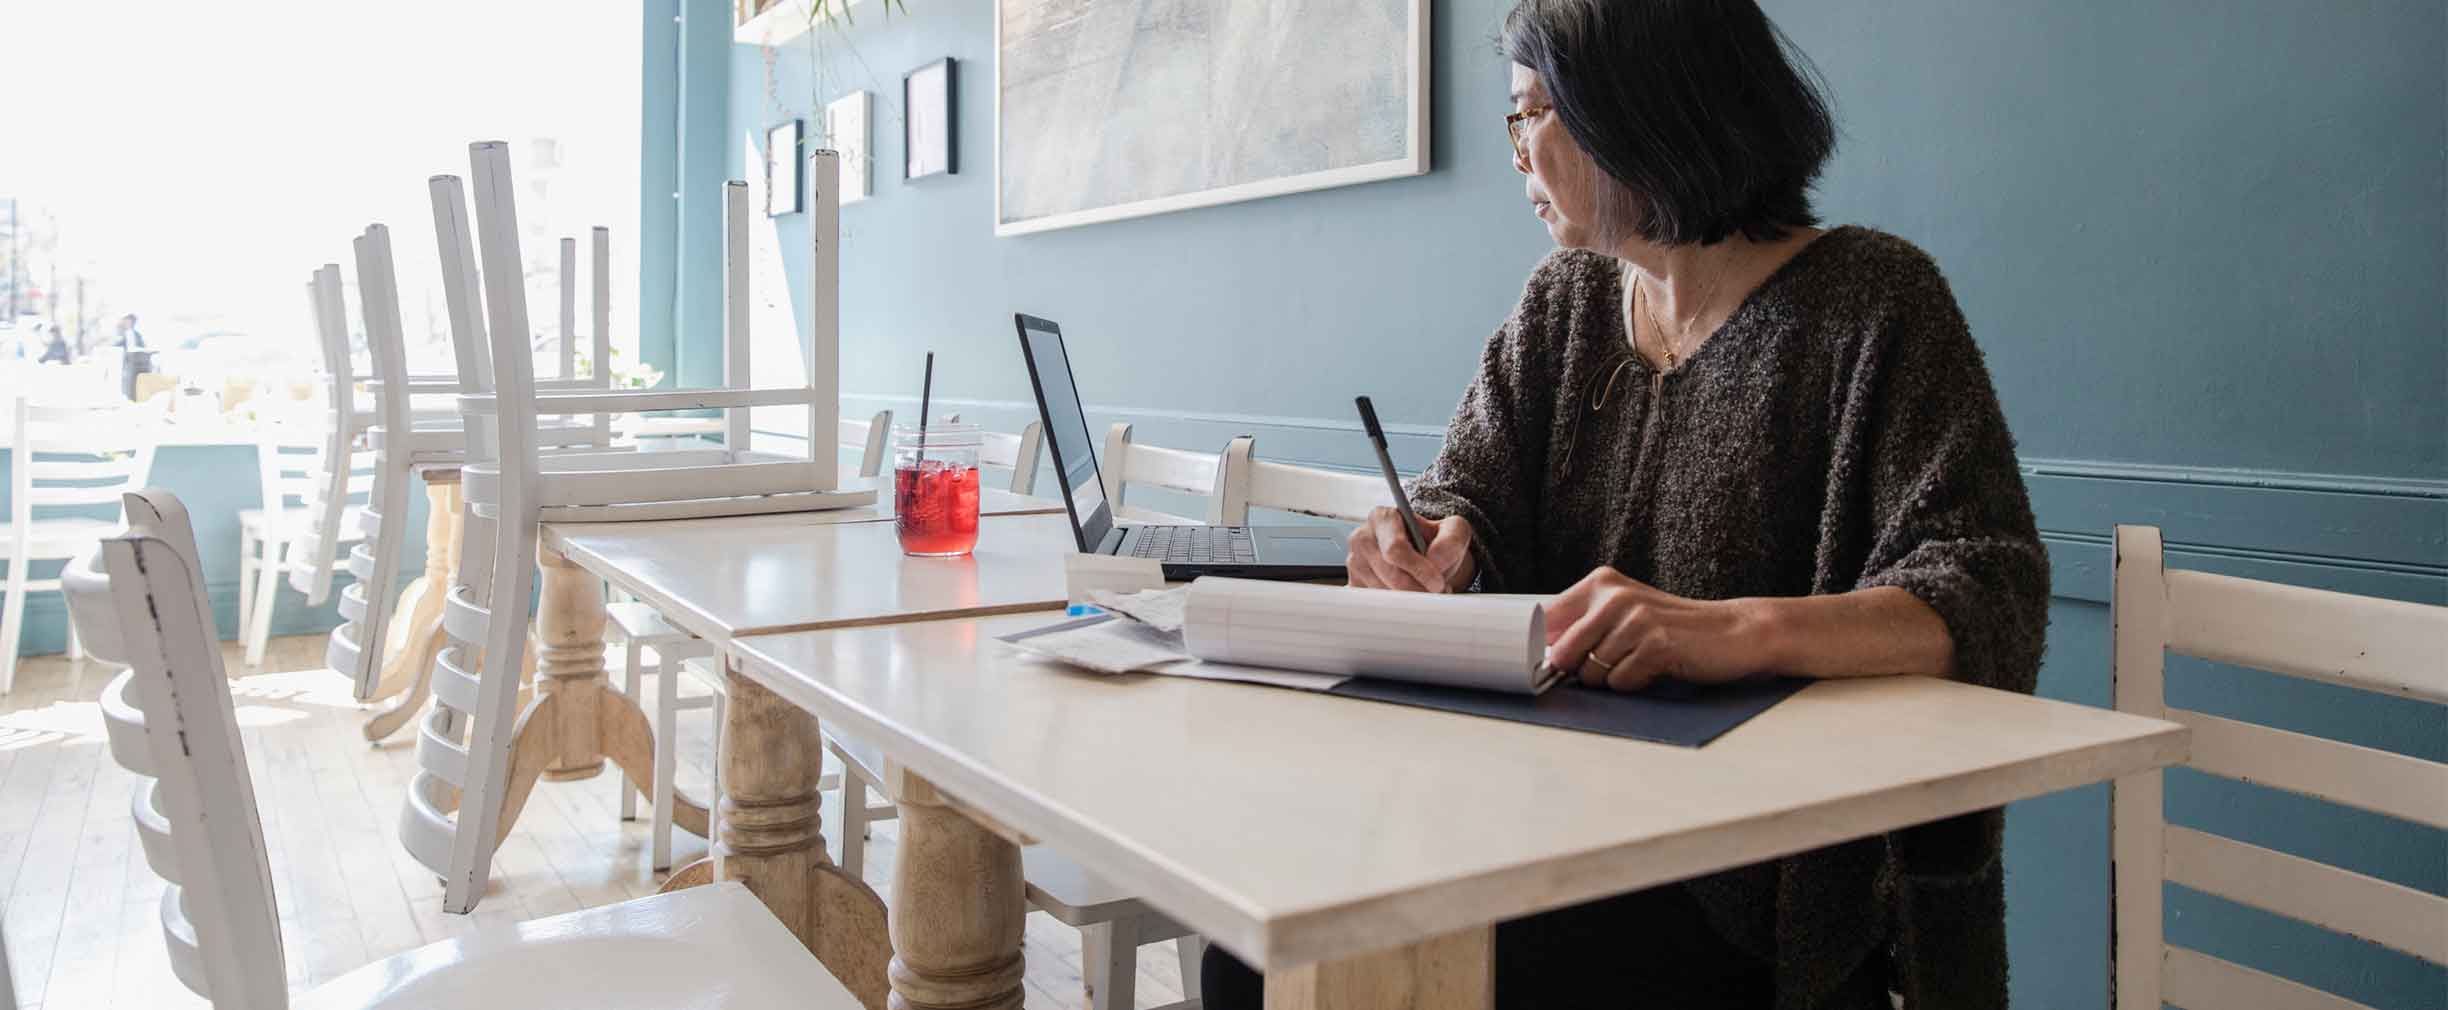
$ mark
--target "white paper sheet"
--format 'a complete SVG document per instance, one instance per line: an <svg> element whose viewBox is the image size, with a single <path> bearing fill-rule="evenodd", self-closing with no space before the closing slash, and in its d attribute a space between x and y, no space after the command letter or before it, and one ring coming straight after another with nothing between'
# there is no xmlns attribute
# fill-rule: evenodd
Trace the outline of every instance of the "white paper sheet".
<svg viewBox="0 0 2448 1010"><path fill-rule="evenodd" d="M1554 679L1544 665L1545 621L1541 599L1415 593L1204 577L1188 587L1183 632L1188 652L1206 661L1334 674L1359 675L1517 693L1537 693Z"/></svg>

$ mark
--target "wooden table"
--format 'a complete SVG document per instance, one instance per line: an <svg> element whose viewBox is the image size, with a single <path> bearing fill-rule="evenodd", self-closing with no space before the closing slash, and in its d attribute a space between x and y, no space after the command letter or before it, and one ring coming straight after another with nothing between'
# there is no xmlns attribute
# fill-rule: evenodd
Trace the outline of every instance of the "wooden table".
<svg viewBox="0 0 2448 1010"><path fill-rule="evenodd" d="M734 518L619 524L544 524L538 552L544 578L535 634L546 659L539 671L539 689L590 698L603 692L603 607L598 578L651 603L676 625L720 646L742 635L1060 608L1066 599L1062 561L1077 550L1074 534L1059 504L987 490L976 553L962 558L909 558L901 553L887 507ZM890 952L883 901L873 890L829 862L821 833L816 777L797 774L820 767L820 736L813 716L730 669L721 761L724 787L712 861L675 872L667 889L715 878L742 880L765 900L824 963L871 1007L885 1006ZM516 755L504 831L533 780ZM562 729L604 740L602 727L589 723ZM634 750L653 741L606 741L600 747ZM564 706L582 724L595 704ZM686 828L692 812L682 806L674 818Z"/></svg>
<svg viewBox="0 0 2448 1010"><path fill-rule="evenodd" d="M1671 747L1279 689L1176 678L1089 676L1017 654L993 638L1050 621L1041 615L758 635L727 644L735 684L778 694L784 705L726 726L726 809L790 809L788 837L815 836L816 716L884 750L902 825L891 930L894 1007L1019 1007L1023 844L1041 839L1264 970L1270 1007L1413 1008L1484 1007L1490 1002L1492 922L1922 823L2173 763L2185 754L2186 731L2171 723L1930 679L1890 678L1817 684L1701 750ZM819 952L852 948L867 923L841 919L801 888L757 890Z"/></svg>
<svg viewBox="0 0 2448 1010"><path fill-rule="evenodd" d="M973 555L955 558L909 558L902 554L894 525L855 509L730 519L616 524L546 524L542 544L583 569L653 605L668 621L717 644L738 636L848 625L1059 608L1066 599L1062 559L1078 549L1069 521L1061 514L988 515L981 518L979 540Z"/></svg>

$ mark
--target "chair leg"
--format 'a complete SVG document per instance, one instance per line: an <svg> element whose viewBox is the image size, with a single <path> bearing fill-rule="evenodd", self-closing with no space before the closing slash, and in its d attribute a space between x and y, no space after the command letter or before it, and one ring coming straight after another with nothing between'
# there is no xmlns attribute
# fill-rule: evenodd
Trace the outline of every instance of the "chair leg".
<svg viewBox="0 0 2448 1010"><path fill-rule="evenodd" d="M1082 927L1082 973L1087 1005L1094 1010L1134 1010L1135 980L1140 930L1137 918L1123 918Z"/></svg>
<svg viewBox="0 0 2448 1010"><path fill-rule="evenodd" d="M1201 973L1203 960L1207 945L1203 938L1196 934L1187 934L1176 938L1175 943L1181 981L1181 990L1186 1000L1199 1000L1203 998Z"/></svg>
<svg viewBox="0 0 2448 1010"><path fill-rule="evenodd" d="M641 661L642 648L635 638L626 638L625 643L625 661L618 690L622 694L634 700L638 697L638 680ZM621 793L619 807L619 818L625 822L636 820L637 810L638 784L623 775L621 781Z"/></svg>
<svg viewBox="0 0 2448 1010"><path fill-rule="evenodd" d="M713 715L712 752L715 758L711 763L709 791L706 799L709 817L709 831L716 832L720 831L718 820L722 797L721 754L721 737L727 714L727 693L717 689L713 696ZM708 842L712 841L716 836L709 833Z"/></svg>
<svg viewBox="0 0 2448 1010"><path fill-rule="evenodd" d="M240 565L239 582L240 599L238 609L239 627L243 629L250 626L256 589L254 575L259 564L254 533L241 528L241 549L238 556Z"/></svg>
<svg viewBox="0 0 2448 1010"><path fill-rule="evenodd" d="M842 776L841 857L838 863L851 878L863 880L863 857L867 831L866 790L864 781L850 771L846 761Z"/></svg>
<svg viewBox="0 0 2448 1010"><path fill-rule="evenodd" d="M13 680L16 669L22 629L26 576L26 565L23 561L10 560L5 599L0 597L0 695L13 691Z"/></svg>
<svg viewBox="0 0 2448 1010"><path fill-rule="evenodd" d="M658 650L658 704L655 717L652 842L653 870L662 871L672 867L671 846L673 822L677 694L678 662L669 650Z"/></svg>
<svg viewBox="0 0 2448 1010"><path fill-rule="evenodd" d="M268 642L271 619L276 607L280 577L287 565L288 544L265 539L261 541L262 558L256 567L259 585L255 585L253 606L242 628L245 638L245 664L251 668L261 667Z"/></svg>

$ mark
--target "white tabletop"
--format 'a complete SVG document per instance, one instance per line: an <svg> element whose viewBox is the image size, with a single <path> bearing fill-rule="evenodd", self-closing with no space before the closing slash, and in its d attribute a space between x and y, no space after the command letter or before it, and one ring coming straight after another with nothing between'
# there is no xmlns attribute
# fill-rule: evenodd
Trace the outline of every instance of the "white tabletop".
<svg viewBox="0 0 2448 1010"><path fill-rule="evenodd" d="M649 603L675 624L708 641L778 631L1060 608L1067 599L1062 560L1078 548L1067 517L1058 514L986 515L972 556L923 559L902 554L895 526L864 508L767 516L632 523L545 524L544 541L584 568Z"/></svg>
<svg viewBox="0 0 2448 1010"><path fill-rule="evenodd" d="M1264 969L1340 958L2163 766L2183 756L2185 731L2172 723L1930 679L1890 678L1816 684L1702 749L1681 748L1275 688L1164 677L1096 677L1032 659L993 639L1058 619L1036 615L742 637L725 646L751 677L840 730L863 738L967 807L1064 853Z"/></svg>

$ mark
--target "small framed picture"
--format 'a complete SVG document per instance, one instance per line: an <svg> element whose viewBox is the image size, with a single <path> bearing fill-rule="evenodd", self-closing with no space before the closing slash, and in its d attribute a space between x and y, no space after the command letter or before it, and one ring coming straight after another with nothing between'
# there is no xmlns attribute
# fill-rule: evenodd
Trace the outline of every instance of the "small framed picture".
<svg viewBox="0 0 2448 1010"><path fill-rule="evenodd" d="M956 112L956 61L948 57L912 70L904 79L905 139L905 178L911 180L937 175L957 173Z"/></svg>
<svg viewBox="0 0 2448 1010"><path fill-rule="evenodd" d="M871 154L870 129L872 94L860 89L829 103L826 109L825 130L829 146L839 154L841 204L847 205L861 201L872 195L870 164Z"/></svg>
<svg viewBox="0 0 2448 1010"><path fill-rule="evenodd" d="M770 218L801 212L802 186L801 121L793 119L768 129L766 149L766 212Z"/></svg>

